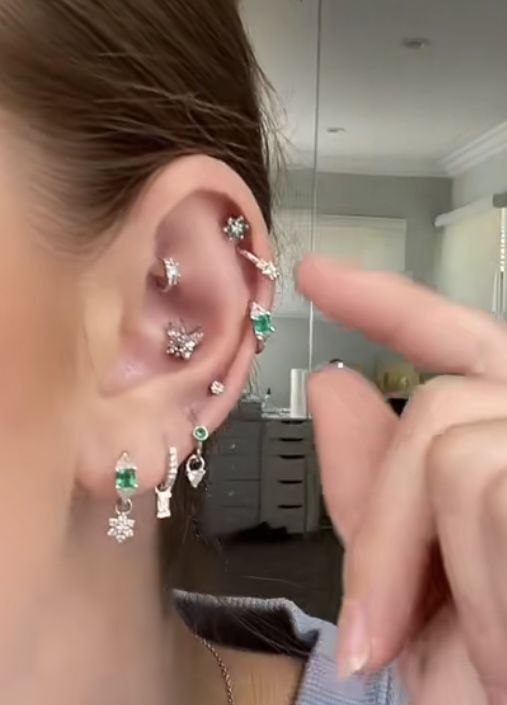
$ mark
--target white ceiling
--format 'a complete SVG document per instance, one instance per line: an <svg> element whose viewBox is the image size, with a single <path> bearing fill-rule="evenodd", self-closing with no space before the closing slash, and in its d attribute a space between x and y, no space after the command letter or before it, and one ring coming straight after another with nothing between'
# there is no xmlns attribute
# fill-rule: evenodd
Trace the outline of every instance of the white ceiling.
<svg viewBox="0 0 507 705"><path fill-rule="evenodd" d="M322 0L322 26L319 137L319 163L323 169L364 173L387 173L440 175L458 172L473 161L507 146L507 0ZM307 164L312 162L315 141L319 4L317 0L243 0L245 17L261 62L276 90L287 115L281 120L283 132L293 144L290 157L293 163ZM401 40L408 37L428 37L432 47L419 51L409 51L401 46ZM326 133L329 126L345 127L346 133L334 135Z"/></svg>

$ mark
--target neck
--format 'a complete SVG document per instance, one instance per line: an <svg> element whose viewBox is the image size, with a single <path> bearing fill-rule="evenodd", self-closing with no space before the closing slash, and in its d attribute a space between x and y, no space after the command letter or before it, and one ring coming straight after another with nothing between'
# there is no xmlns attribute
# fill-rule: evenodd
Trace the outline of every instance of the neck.
<svg viewBox="0 0 507 705"><path fill-rule="evenodd" d="M139 530L135 540L120 546L106 536L107 518L111 508L93 508L78 504L66 546L58 547L54 567L48 566L49 578L43 587L34 585L28 619L19 619L23 625L15 635L15 642L2 645L5 658L0 659L0 690L4 705L24 705L37 702L55 705L88 705L92 703L114 705L166 705L177 702L170 694L172 659L171 627L163 617L158 580L155 527L151 498L135 503Z"/></svg>

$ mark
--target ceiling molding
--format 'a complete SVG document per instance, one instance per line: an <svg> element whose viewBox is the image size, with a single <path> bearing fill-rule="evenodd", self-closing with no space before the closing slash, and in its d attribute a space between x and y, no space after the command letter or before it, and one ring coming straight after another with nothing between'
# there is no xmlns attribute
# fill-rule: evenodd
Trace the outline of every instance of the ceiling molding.
<svg viewBox="0 0 507 705"><path fill-rule="evenodd" d="M440 162L428 159L388 158L369 159L361 158L343 158L338 156L324 155L320 154L317 161L318 172L370 176L415 177L423 178L432 177L448 177L447 173ZM312 168L314 163L314 157L312 153L299 151L289 159L288 168L293 169Z"/></svg>
<svg viewBox="0 0 507 705"><path fill-rule="evenodd" d="M455 177L465 172L486 160L507 149L507 121L500 124L469 143L463 147L453 152L442 160L441 164L448 176Z"/></svg>

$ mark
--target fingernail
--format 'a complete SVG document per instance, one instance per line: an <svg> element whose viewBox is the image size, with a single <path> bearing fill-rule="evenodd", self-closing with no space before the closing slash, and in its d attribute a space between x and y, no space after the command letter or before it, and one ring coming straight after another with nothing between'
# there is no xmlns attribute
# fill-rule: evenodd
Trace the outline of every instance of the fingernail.
<svg viewBox="0 0 507 705"><path fill-rule="evenodd" d="M346 679L353 675L361 672L367 666L370 656L370 642L367 627L367 623L365 611L357 601L345 601L339 622L338 635L339 642L338 653L338 675L340 679Z"/></svg>
<svg viewBox="0 0 507 705"><path fill-rule="evenodd" d="M314 367L312 371L313 373L317 373L325 370L329 368L333 368L342 369L346 368L346 364L342 360L336 359L325 363L322 363Z"/></svg>

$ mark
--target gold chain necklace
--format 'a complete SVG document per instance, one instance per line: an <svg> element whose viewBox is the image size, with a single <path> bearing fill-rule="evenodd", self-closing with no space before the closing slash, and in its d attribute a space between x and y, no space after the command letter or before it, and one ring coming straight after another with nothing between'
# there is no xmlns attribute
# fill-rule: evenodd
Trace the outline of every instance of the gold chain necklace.
<svg viewBox="0 0 507 705"><path fill-rule="evenodd" d="M225 688L227 701L227 705L235 705L231 675L225 663L213 645L205 639L200 639L201 642L214 658L218 666L222 676Z"/></svg>

